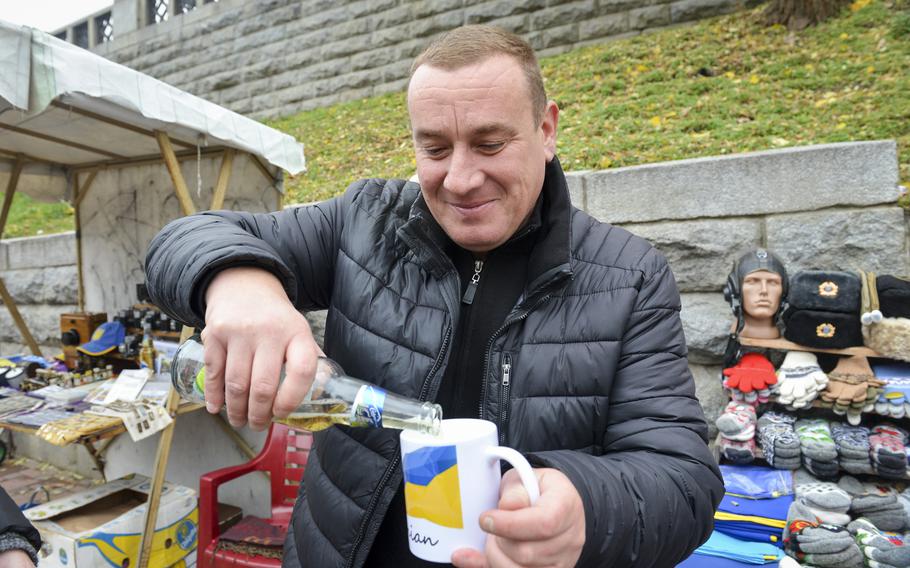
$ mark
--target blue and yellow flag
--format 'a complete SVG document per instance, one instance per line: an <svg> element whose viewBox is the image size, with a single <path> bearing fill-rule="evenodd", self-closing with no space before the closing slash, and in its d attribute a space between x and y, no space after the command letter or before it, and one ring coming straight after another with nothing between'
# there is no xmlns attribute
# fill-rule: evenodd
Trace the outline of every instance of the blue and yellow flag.
<svg viewBox="0 0 910 568"><path fill-rule="evenodd" d="M403 462L406 508L408 516L424 519L441 526L459 529L463 528L457 460L455 446L428 446L404 455Z"/></svg>

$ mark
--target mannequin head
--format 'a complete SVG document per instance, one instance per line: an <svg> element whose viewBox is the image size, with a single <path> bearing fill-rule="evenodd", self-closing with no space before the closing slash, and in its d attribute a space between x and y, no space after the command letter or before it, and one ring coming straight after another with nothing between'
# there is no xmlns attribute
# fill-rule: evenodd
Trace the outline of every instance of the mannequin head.
<svg viewBox="0 0 910 568"><path fill-rule="evenodd" d="M787 274L782 262L771 253L763 249L757 249L740 257L734 264L733 270L728 277L724 292L737 318L737 330L742 337L765 339L780 338L780 331L777 325L776 318L786 295L788 284Z"/></svg>

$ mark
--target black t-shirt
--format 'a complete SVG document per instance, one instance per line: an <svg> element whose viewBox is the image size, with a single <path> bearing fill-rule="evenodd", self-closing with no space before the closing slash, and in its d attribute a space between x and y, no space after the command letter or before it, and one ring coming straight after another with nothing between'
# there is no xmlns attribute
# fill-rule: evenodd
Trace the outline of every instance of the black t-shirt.
<svg viewBox="0 0 910 568"><path fill-rule="evenodd" d="M521 297L527 274L527 261L534 242L534 232L538 225L539 207L530 221L513 239L488 254L484 261L479 280L471 303L466 303L464 297L475 270L475 257L469 252L450 242L447 252L458 270L461 282L462 300L457 332L453 335L453 344L445 374L435 400L442 406L444 418L479 418L481 389L484 361L491 339ZM412 555L409 550L403 485L402 481L381 525L365 565L368 568L437 568L446 564L425 562Z"/></svg>

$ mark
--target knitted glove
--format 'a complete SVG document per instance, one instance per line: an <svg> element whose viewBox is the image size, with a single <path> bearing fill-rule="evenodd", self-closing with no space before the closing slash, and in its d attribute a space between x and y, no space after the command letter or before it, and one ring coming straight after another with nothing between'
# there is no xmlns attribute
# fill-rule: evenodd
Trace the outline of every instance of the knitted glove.
<svg viewBox="0 0 910 568"><path fill-rule="evenodd" d="M775 374L773 364L764 356L758 353L746 353L735 366L723 370L728 388L739 390L744 393L763 390L776 383L778 379Z"/></svg>
<svg viewBox="0 0 910 568"><path fill-rule="evenodd" d="M816 356L812 353L791 351L787 353L778 373L778 382L776 388L779 403L797 408L805 407L815 399L819 391L828 385L828 377L823 373L818 365Z"/></svg>

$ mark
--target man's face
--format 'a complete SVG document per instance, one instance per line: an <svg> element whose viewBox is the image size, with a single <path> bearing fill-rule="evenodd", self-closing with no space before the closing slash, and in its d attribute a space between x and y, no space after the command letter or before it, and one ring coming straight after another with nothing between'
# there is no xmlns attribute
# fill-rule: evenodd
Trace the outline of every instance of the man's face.
<svg viewBox="0 0 910 568"><path fill-rule="evenodd" d="M558 110L553 102L548 104L540 125L536 125L527 82L519 64L509 56L495 56L472 65L449 71L422 64L413 74L408 91L408 106L416 155L417 173L424 198L433 216L454 242L473 253L485 253L506 242L530 215L542 188L546 163L554 157Z"/></svg>
<svg viewBox="0 0 910 568"><path fill-rule="evenodd" d="M742 285L742 299L744 312L757 319L769 319L773 317L780 307L782 292L782 279L780 275L766 270L760 270L748 274L744 277Z"/></svg>

